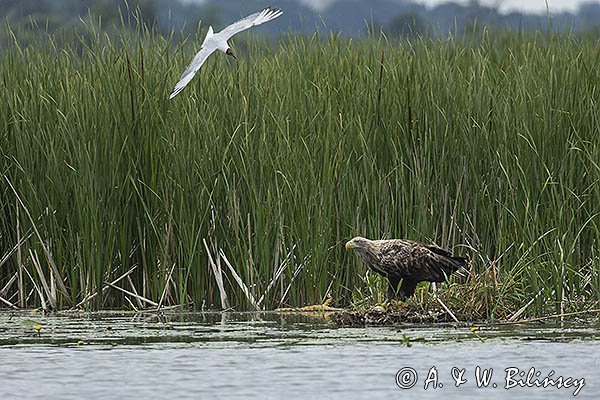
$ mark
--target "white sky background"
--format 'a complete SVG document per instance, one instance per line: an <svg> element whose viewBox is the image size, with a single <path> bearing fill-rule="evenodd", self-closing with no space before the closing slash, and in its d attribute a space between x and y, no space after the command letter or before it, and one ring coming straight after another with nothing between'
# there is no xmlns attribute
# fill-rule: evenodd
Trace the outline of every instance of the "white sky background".
<svg viewBox="0 0 600 400"><path fill-rule="evenodd" d="M543 0L481 0L481 4L498 6L499 10L504 13L512 11L516 11L536 13L546 13L546 2ZM599 1L585 0L548 0L548 5L551 13L555 12L569 11L573 12L577 10L580 4ZM448 2L448 0L417 0L416 2L430 6L436 5L442 3ZM454 0L454 2L468 3L468 0Z"/></svg>

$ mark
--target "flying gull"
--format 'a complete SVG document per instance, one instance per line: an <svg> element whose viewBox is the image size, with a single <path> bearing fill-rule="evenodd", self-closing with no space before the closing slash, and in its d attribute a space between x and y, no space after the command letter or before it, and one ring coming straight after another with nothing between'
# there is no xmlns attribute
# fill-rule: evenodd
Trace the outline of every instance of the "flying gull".
<svg viewBox="0 0 600 400"><path fill-rule="evenodd" d="M230 25L218 33L213 32L212 26L209 26L208 31L200 50L196 55L175 86L169 97L171 99L181 92L184 88L193 78L208 57L217 50L219 50L230 56L236 58L230 46L227 42L234 35L255 26L272 20L282 15L282 11L276 8L267 7L261 11L250 15Z"/></svg>

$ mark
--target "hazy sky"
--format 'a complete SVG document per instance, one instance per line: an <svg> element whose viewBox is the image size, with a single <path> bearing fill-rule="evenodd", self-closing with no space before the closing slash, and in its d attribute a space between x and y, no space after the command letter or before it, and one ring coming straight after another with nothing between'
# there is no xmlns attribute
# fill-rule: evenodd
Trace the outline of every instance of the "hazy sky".
<svg viewBox="0 0 600 400"><path fill-rule="evenodd" d="M546 4L545 0L481 0L481 3L491 5L497 5L502 12L510 11L514 10L536 12L545 12L546 8ZM596 2L600 2L600 1L588 0L548 0L548 5L551 12L568 11L573 11L577 10L578 6L583 3ZM450 1L448 0L417 0L417 2L429 5L433 5ZM467 3L469 0L453 0L456 2L460 2Z"/></svg>
<svg viewBox="0 0 600 400"><path fill-rule="evenodd" d="M506 12L515 10L529 12L544 13L546 10L546 0L480 0L481 4L494 5L498 6L501 12ZM581 3L600 3L600 0L548 0L548 5L551 12L572 11L576 11ZM310 6L317 11L322 11L335 2L344 0L298 0ZM452 1L457 2L468 3L470 0L412 0L418 3L425 4L431 6ZM203 3L209 0L178 0L184 2L188 2Z"/></svg>

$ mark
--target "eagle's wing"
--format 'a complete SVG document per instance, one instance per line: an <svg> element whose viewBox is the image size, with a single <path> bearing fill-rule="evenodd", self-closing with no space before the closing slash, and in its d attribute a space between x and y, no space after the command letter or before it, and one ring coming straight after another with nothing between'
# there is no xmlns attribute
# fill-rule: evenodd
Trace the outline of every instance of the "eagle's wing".
<svg viewBox="0 0 600 400"><path fill-rule="evenodd" d="M235 22L224 29L217 34L219 35L223 35L226 41L227 40L236 34L248 29L254 26L259 25L272 20L280 16L283 12L276 8L267 7L261 11L250 15Z"/></svg>
<svg viewBox="0 0 600 400"><path fill-rule="evenodd" d="M381 246L381 260L382 268L388 270L390 276L409 277L413 280L418 281L425 280L435 282L441 282L447 279L456 269L465 264L466 260L460 257L452 257L449 252L436 246L428 245L424 245L416 242L405 240L391 240Z"/></svg>

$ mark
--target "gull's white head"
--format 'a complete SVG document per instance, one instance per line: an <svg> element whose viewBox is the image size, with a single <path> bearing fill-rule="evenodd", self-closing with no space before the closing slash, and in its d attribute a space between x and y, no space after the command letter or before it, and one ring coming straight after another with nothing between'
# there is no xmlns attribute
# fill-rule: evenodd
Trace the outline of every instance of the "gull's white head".
<svg viewBox="0 0 600 400"><path fill-rule="evenodd" d="M225 54L227 54L227 55L232 57L237 60L237 58L234 54L231 48L232 47L228 47L226 51L225 50Z"/></svg>

